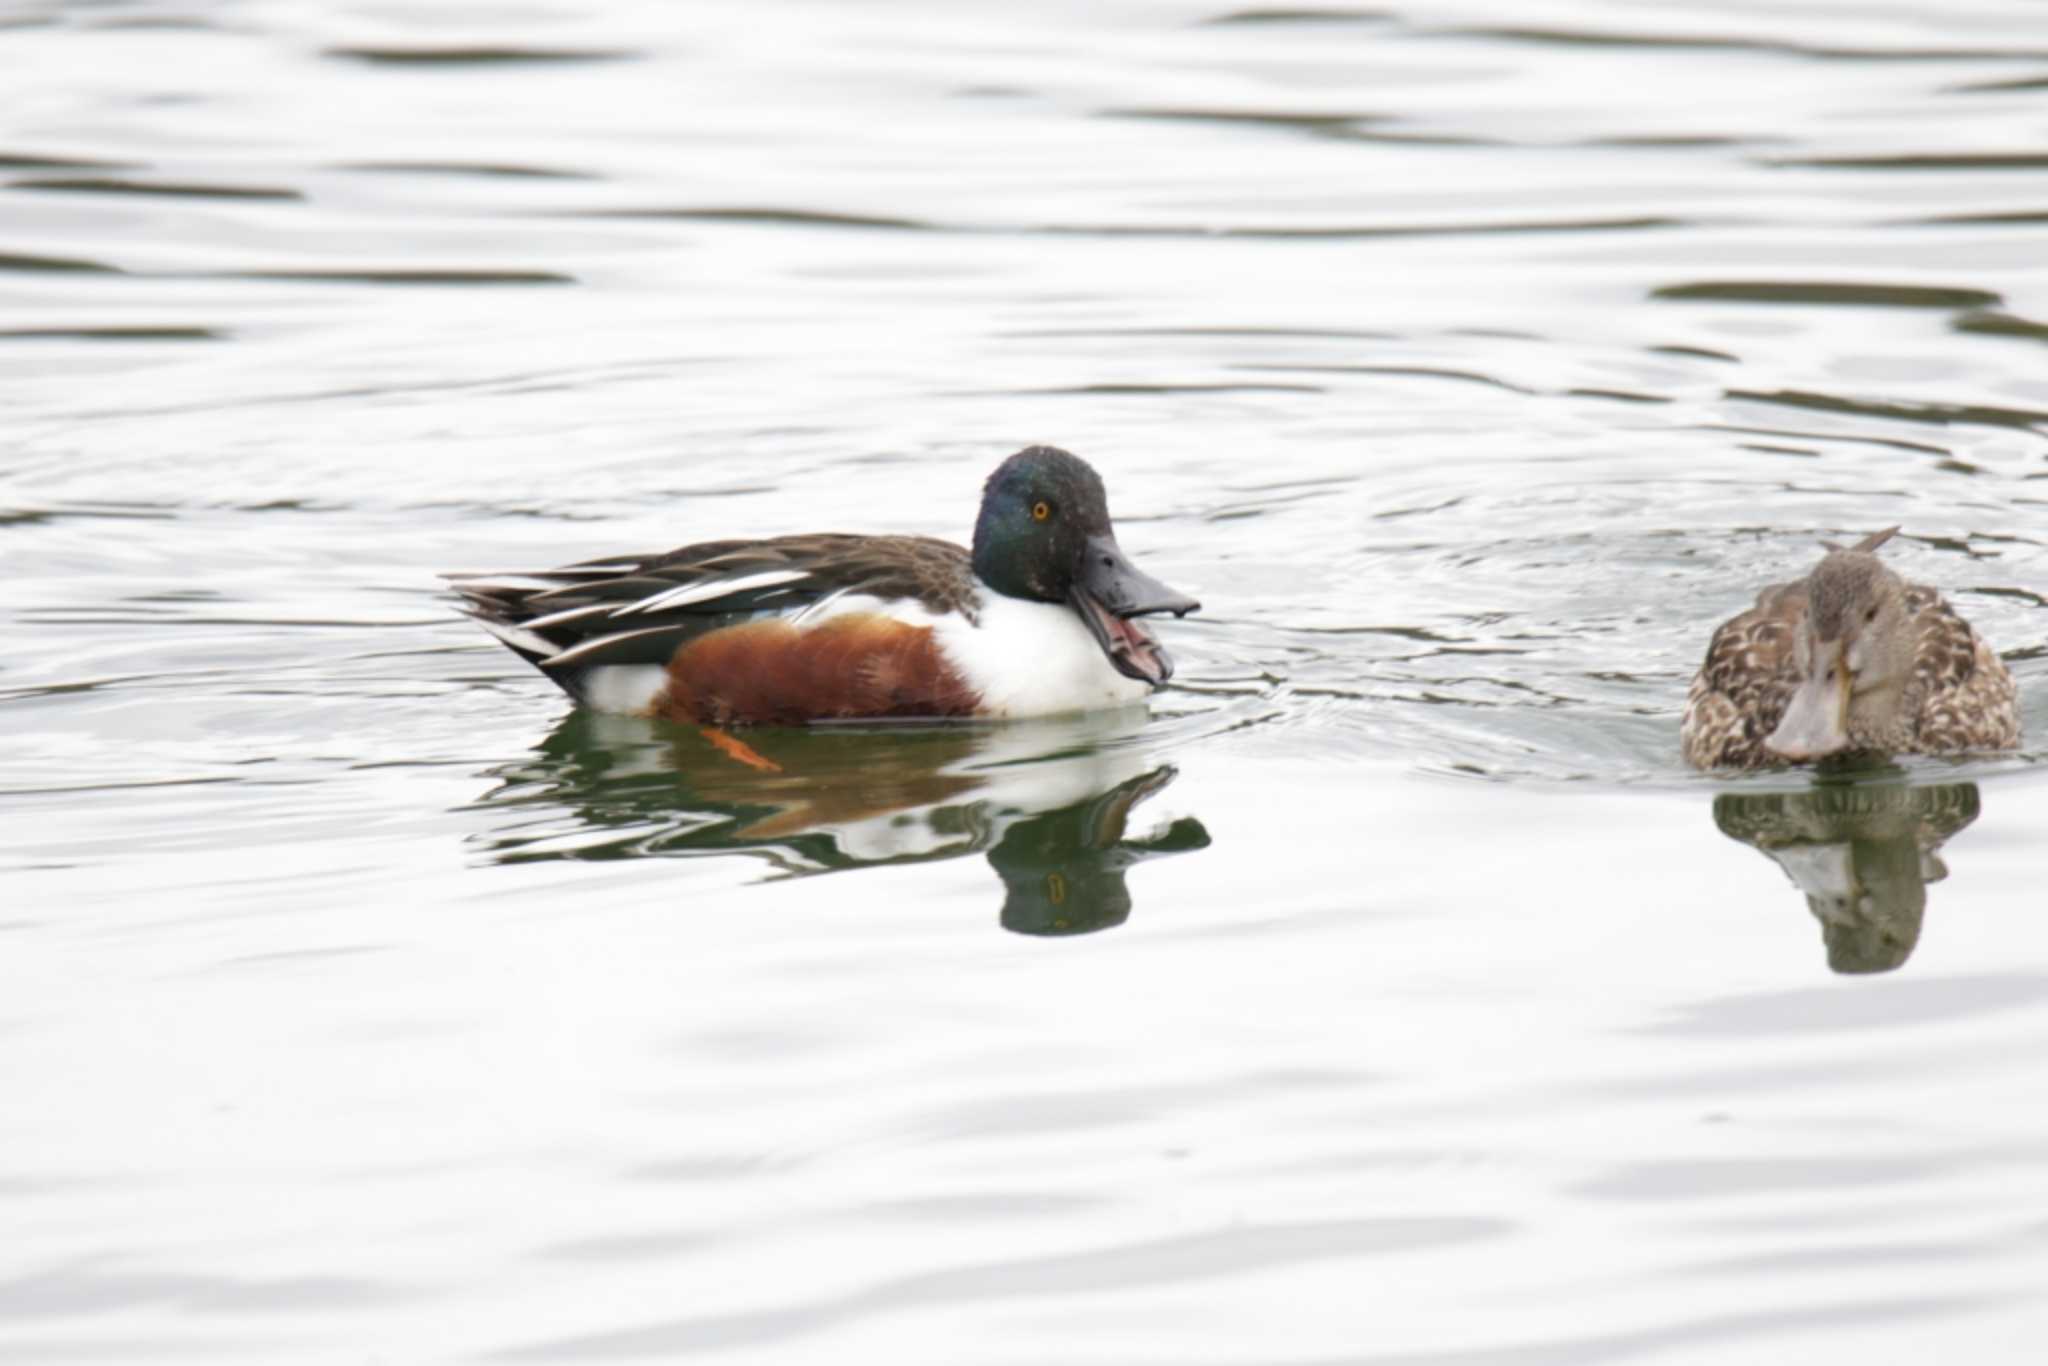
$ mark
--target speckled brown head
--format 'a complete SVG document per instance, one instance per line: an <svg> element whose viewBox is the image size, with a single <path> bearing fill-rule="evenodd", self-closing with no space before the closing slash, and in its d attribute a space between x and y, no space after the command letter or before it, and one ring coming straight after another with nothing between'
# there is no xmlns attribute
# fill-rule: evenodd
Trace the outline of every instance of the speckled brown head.
<svg viewBox="0 0 2048 1366"><path fill-rule="evenodd" d="M1905 582L1873 553L1899 530L1895 526L1876 533L1847 548L1833 546L1804 582L1808 609L1793 641L1799 682L1779 724L1766 742L1771 750L1792 760L1811 760L1850 749L1881 748L1900 721L1904 690L1912 669L1913 649Z"/></svg>

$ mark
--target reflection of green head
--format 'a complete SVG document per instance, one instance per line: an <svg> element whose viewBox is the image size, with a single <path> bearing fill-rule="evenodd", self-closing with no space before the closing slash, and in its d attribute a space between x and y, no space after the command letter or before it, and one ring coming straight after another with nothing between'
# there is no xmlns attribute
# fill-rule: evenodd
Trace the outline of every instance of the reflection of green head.
<svg viewBox="0 0 2048 1366"><path fill-rule="evenodd" d="M1122 839L1131 807L1170 781L1174 770L1164 768L1137 777L1088 801L1017 821L986 855L1006 886L1001 925L1014 932L1039 936L1076 935L1113 927L1126 921L1133 904L1124 876L1128 869L1147 858L1202 849L1211 842L1205 829L1194 818L1181 818L1148 840Z"/></svg>
<svg viewBox="0 0 2048 1366"><path fill-rule="evenodd" d="M1128 864L1118 857L1119 851L1074 851L1062 866L1047 868L1034 855L1018 860L1007 836L1002 846L989 852L990 861L1004 880L1006 896L1000 919L1005 930L1038 936L1058 936L1087 933L1120 925L1127 919L1133 902L1123 875Z"/></svg>

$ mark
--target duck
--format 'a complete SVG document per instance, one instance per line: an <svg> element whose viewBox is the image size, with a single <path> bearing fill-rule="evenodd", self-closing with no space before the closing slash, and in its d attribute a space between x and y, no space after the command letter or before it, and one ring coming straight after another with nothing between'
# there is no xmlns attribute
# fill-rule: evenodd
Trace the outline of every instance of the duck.
<svg viewBox="0 0 2048 1366"><path fill-rule="evenodd" d="M614 555L530 574L446 574L465 614L586 707L712 727L917 719L1010 719L1123 707L1140 703L1173 676L1173 658L1140 618L1198 611L1200 602L1138 569L1116 543L1102 478L1085 460L1057 447L1037 444L1004 459L986 479L970 546L917 535L817 533L700 542L662 553Z"/></svg>
<svg viewBox="0 0 2048 1366"><path fill-rule="evenodd" d="M1999 655L1935 588L1907 582L1875 553L1900 530L1895 525L1845 547L1823 542L1826 554L1805 578L1764 588L1753 606L1718 627L1689 691L1681 727L1682 754L1695 768L1752 768L1812 762L1852 754L1947 754L2015 748L2022 734L2016 683Z"/></svg>

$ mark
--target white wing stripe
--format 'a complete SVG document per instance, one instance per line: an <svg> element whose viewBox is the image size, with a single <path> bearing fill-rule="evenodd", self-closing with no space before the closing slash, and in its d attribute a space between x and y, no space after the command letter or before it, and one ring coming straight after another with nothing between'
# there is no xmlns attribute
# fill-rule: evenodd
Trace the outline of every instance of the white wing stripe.
<svg viewBox="0 0 2048 1366"><path fill-rule="evenodd" d="M583 642L570 649L556 653L544 661L544 667L551 670L571 667L584 659L620 642L636 638L660 635L674 635L679 628L669 626L611 633Z"/></svg>
<svg viewBox="0 0 2048 1366"><path fill-rule="evenodd" d="M521 623L528 630L541 631L593 616L602 616L612 614L611 604L599 603L569 608L531 619Z"/></svg>
<svg viewBox="0 0 2048 1366"><path fill-rule="evenodd" d="M520 627L498 622L476 613L471 613L473 619L500 640L517 651L528 653L542 657L547 662L552 663L551 657L559 654L559 647L531 632Z"/></svg>
<svg viewBox="0 0 2048 1366"><path fill-rule="evenodd" d="M789 623L792 628L803 628L827 612L852 590L845 588L841 588L826 594L790 618Z"/></svg>
<svg viewBox="0 0 2048 1366"><path fill-rule="evenodd" d="M614 616L671 609L705 601L713 601L726 596L803 580L811 576L806 570L775 570L734 577L719 578L685 585L655 594L613 611Z"/></svg>
<svg viewBox="0 0 2048 1366"><path fill-rule="evenodd" d="M499 591L541 592L560 587L560 582L538 575L513 572L509 573L443 575L457 590L466 592L472 589L488 592Z"/></svg>

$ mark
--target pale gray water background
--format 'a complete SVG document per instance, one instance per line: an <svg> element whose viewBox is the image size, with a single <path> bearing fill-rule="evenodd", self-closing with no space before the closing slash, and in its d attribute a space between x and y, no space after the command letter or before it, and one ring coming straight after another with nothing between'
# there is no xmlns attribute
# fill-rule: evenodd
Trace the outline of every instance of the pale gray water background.
<svg viewBox="0 0 2048 1366"><path fill-rule="evenodd" d="M1258 1364L2035 1360L2048 1322L2048 904L2044 906L2048 641L2048 10L2037 4L1447 4L1306 10L1190 3L361 6L189 2L0 9L0 1227L0 1361L610 1361ZM680 731L597 725L450 609L435 570L526 567L752 531L896 529L964 537L985 469L1031 440L1069 445L1105 471L1127 549L1208 606L1163 630L1182 670L1150 718L759 740L785 772L756 775ZM1893 563L1950 591L2021 676L2032 748L1811 793L1804 775L1717 782L1682 769L1674 731L1711 625L1842 537L1901 522Z"/></svg>

